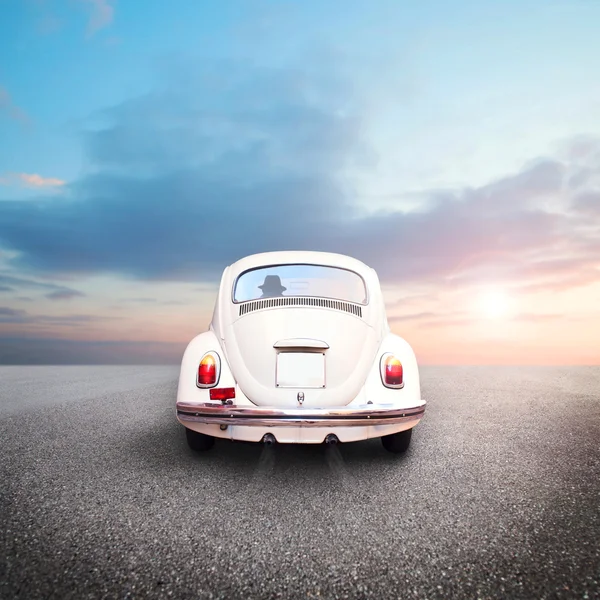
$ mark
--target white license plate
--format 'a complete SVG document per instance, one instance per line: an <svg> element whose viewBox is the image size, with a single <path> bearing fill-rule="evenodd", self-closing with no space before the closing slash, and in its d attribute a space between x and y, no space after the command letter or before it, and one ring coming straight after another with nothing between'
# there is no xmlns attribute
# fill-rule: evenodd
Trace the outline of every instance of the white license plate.
<svg viewBox="0 0 600 600"><path fill-rule="evenodd" d="M321 388L325 387L325 357L324 353L281 352L277 356L276 381L276 387L297 388Z"/></svg>

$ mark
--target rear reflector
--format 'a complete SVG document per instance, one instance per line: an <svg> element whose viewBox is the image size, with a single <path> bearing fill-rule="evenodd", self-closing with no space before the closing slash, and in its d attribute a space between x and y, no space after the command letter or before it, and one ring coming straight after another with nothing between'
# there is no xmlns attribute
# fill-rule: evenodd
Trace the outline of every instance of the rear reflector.
<svg viewBox="0 0 600 600"><path fill-rule="evenodd" d="M210 389L210 400L225 400L235 398L235 388L231 387L232 388L216 388Z"/></svg>
<svg viewBox="0 0 600 600"><path fill-rule="evenodd" d="M387 354L382 357L382 367L381 371L383 383L387 387L398 388L404 386L403 377L403 368L402 364L398 358L391 354Z"/></svg>

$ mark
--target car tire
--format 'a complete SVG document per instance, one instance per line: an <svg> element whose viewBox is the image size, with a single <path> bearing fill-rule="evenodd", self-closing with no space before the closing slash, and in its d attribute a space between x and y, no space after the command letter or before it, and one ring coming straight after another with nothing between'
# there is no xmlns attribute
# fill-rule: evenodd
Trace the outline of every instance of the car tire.
<svg viewBox="0 0 600 600"><path fill-rule="evenodd" d="M215 441L215 437L211 436L194 431L186 427L186 434L187 442L190 448L195 451L204 451L208 450L213 447Z"/></svg>
<svg viewBox="0 0 600 600"><path fill-rule="evenodd" d="M412 435L412 428L410 429L382 437L381 440L384 448L388 451L394 453L404 453L409 447Z"/></svg>

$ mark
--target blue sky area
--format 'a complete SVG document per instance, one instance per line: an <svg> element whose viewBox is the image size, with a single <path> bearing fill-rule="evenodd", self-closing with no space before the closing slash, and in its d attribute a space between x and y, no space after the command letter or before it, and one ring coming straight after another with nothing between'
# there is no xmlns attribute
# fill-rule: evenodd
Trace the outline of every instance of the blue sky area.
<svg viewBox="0 0 600 600"><path fill-rule="evenodd" d="M590 332L599 333L600 141L600 3L591 0L503 2L300 1L154 2L95 0L0 0L0 363L33 362L133 362L178 362L187 340L207 325L222 267L249 253L280 249L330 250L356 256L376 268L384 284L393 328L412 342L425 362L515 362L509 350L518 341L524 356L538 355L541 364L566 362L551 341L567 332L574 362L600 363ZM482 321L488 299L506 304L505 323ZM459 355L451 347L460 342L468 351ZM103 343L116 351L97 351Z"/></svg>

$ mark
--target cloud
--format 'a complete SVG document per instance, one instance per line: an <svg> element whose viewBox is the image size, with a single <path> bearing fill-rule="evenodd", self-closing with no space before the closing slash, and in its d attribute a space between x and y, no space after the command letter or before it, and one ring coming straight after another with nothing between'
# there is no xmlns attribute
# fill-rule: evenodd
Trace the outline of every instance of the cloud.
<svg viewBox="0 0 600 600"><path fill-rule="evenodd" d="M95 322L102 322L115 319L119 319L122 317L107 317L81 314L65 315L34 315L22 309L15 309L7 307L0 307L0 323L35 324L48 324L64 326L78 326L82 324L87 324Z"/></svg>
<svg viewBox="0 0 600 600"><path fill-rule="evenodd" d="M43 187L52 187L61 186L65 185L66 181L56 178L45 178L37 174L19 173L18 177L23 183L25 185L29 187L34 187L38 188Z"/></svg>
<svg viewBox="0 0 600 600"><path fill-rule="evenodd" d="M0 318L19 318L27 313L22 310L18 310L5 307L0 307Z"/></svg>
<svg viewBox="0 0 600 600"><path fill-rule="evenodd" d="M0 286L0 292L4 292L13 291L13 288L9 286L1 285Z"/></svg>
<svg viewBox="0 0 600 600"><path fill-rule="evenodd" d="M424 302L429 302L437 299L437 294L431 290L430 292L424 293L424 292L402 296L402 297L393 299L389 298L386 303L388 307L402 306L403 307L416 305L420 306Z"/></svg>
<svg viewBox="0 0 600 600"><path fill-rule="evenodd" d="M157 299L155 298L141 297L139 298L133 298L127 301L130 301L128 302L141 303L156 303Z"/></svg>
<svg viewBox="0 0 600 600"><path fill-rule="evenodd" d="M74 290L58 290L49 293L45 295L46 298L52 300L68 300L77 297L84 297L85 295L84 293Z"/></svg>
<svg viewBox="0 0 600 600"><path fill-rule="evenodd" d="M589 190L581 193L575 196L573 203L573 209L578 212L587 217L600 218L600 191L596 190Z"/></svg>
<svg viewBox="0 0 600 600"><path fill-rule="evenodd" d="M565 314L555 313L521 313L516 315L509 318L515 321L519 321L531 323L536 322L540 322L560 320L565 318Z"/></svg>
<svg viewBox="0 0 600 600"><path fill-rule="evenodd" d="M112 5L114 3L110 0L81 0L91 7L91 14L88 23L87 34L89 38L101 29L106 27L111 24L114 18L114 9Z"/></svg>
<svg viewBox="0 0 600 600"><path fill-rule="evenodd" d="M407 321L427 319L436 317L436 313L430 312L421 312L417 313L404 315L389 316L388 319L389 322L394 322Z"/></svg>
<svg viewBox="0 0 600 600"><path fill-rule="evenodd" d="M364 260L377 270L383 283L423 282L438 286L462 286L491 280L519 286L543 286L564 289L598 280L600 220L594 213L584 219L571 205L589 208L590 183L600 176L599 141L588 140L560 156L537 158L517 172L478 188L426 191L427 202L419 212L392 211L368 213L347 185L347 173L368 171L375 155L364 145L360 110L351 89L319 69L297 72L222 65L217 69L184 78L177 70L161 89L96 114L83 135L91 174L69 185L68 194L25 202L3 201L0 217L0 243L17 254L11 266L40 273L85 274L109 273L151 280L216 281L225 265L249 253L280 249L309 249L342 252ZM568 183L585 168L589 175L573 188Z"/></svg>
<svg viewBox="0 0 600 600"><path fill-rule="evenodd" d="M36 289L49 292L51 294L59 294L73 296L79 296L83 294L77 290L53 283L36 281L29 279L15 276L8 274L0 273L0 285L4 284L15 289Z"/></svg>
<svg viewBox="0 0 600 600"><path fill-rule="evenodd" d="M449 327L464 327L469 328L477 324L494 322L489 318L484 316L480 316L462 311L454 311L450 313L442 313L426 312L406 315L392 316L388 318L389 323L409 321L414 321L417 328L434 328L441 329ZM504 316L502 319L503 326L507 326L511 323L519 323L532 324L543 323L560 320L567 318L564 314L552 313L518 313L516 314Z"/></svg>
<svg viewBox="0 0 600 600"><path fill-rule="evenodd" d="M0 184L5 185L20 185L31 188L54 188L63 186L67 183L65 181L57 178L47 177L43 177L38 174L18 173L9 173L0 178Z"/></svg>
<svg viewBox="0 0 600 600"><path fill-rule="evenodd" d="M264 73L257 76L257 90L252 87L253 72L244 75L239 85L224 88L222 103L209 97L205 107L189 106L189 94L166 93L123 105L106 114L113 121L108 127L87 133L87 149L99 172L73 184L72 197L63 199L48 211L43 200L38 203L4 202L0 228L0 238L10 247L22 252L22 260L35 269L78 272L114 271L120 263L127 274L150 278L192 279L203 275L212 277L241 252L262 250L265 243L273 247L283 243L309 245L324 223L336 218L337 205L343 201L341 192L329 178L345 162L357 131L351 119L338 116L321 102L304 100L298 83L284 75ZM149 258L142 256L152 238L154 247ZM309 229L301 231L292 225L296 222ZM242 91L246 100L235 108Z"/></svg>
<svg viewBox="0 0 600 600"><path fill-rule="evenodd" d="M22 109L13 102L9 93L4 87L0 86L0 115L3 114L12 120L17 121L24 125L29 125L31 121L29 117L23 109Z"/></svg>
<svg viewBox="0 0 600 600"><path fill-rule="evenodd" d="M179 364L186 344L172 343L164 343L152 341L134 342L112 341L81 341L56 338L0 336L0 364L9 365L46 364L50 365L69 364L87 365L92 364L151 364L156 365Z"/></svg>

